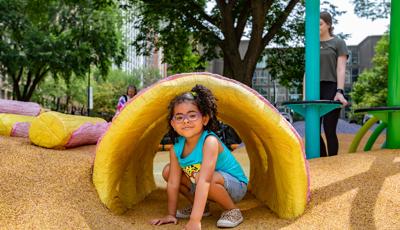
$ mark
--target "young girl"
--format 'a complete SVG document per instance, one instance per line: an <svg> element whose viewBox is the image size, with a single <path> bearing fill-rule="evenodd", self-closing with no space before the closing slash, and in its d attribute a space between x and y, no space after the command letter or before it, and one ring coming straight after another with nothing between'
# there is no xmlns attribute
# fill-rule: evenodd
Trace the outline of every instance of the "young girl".
<svg viewBox="0 0 400 230"><path fill-rule="evenodd" d="M210 90L201 85L197 85L189 92L183 93L172 100L169 106L169 115L168 119L170 127L169 134L175 145L170 150L170 163L165 166L162 175L167 182L168 204L168 215L162 218L152 220L150 224L157 225L172 223L177 224L177 218L190 218L185 229L201 229L201 217L210 215L207 200L211 200L221 205L224 211L217 223L217 227L235 227L243 221L243 216L235 204L243 198L246 193L248 180L241 167L228 149L214 133L218 128L216 100ZM179 192L191 202L190 206L177 211L177 204Z"/></svg>
<svg viewBox="0 0 400 230"><path fill-rule="evenodd" d="M118 101L116 114L118 114L129 100L134 97L137 93L137 89L136 86L133 85L129 85L127 88L127 92L126 94L121 96Z"/></svg>

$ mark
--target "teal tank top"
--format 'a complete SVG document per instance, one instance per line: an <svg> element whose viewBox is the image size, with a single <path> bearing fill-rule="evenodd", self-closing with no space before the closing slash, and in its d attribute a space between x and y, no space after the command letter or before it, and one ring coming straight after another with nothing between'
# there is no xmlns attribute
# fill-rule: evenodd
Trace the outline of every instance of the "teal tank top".
<svg viewBox="0 0 400 230"><path fill-rule="evenodd" d="M194 173L198 173L200 170L203 157L203 148L204 142L207 136L212 135L216 137L223 146L223 151L219 154L217 159L215 171L222 171L231 175L247 185L248 184L248 180L243 171L240 165L229 150L214 132L209 131L205 130L200 137L195 147L192 152L187 155L186 157L182 157L182 155L186 139L182 136L178 137L178 141L174 145L174 150L180 166L186 175L194 182Z"/></svg>

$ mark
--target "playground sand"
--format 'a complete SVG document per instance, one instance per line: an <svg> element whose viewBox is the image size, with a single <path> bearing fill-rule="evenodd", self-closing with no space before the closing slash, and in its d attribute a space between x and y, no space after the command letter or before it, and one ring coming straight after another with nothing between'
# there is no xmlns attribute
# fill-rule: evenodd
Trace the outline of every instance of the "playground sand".
<svg viewBox="0 0 400 230"><path fill-rule="evenodd" d="M90 180L90 169L94 156L95 146L86 146L68 150L51 150L30 145L27 139L0 136L0 229L182 229L187 220L180 220L178 225L169 225L158 227L149 226L148 221L152 218L161 217L167 211L165 184L161 179L160 171L169 158L165 151L158 153L154 161L156 183L161 187L124 215L114 215L102 205ZM334 157L309 160L311 177L311 201L302 216L293 220L280 219L265 206L260 204L250 193L238 205L242 210L245 220L237 229L399 229L400 223L400 150L375 150L368 153L345 154L354 135L339 135L341 145L340 154ZM212 217L203 218L203 229L213 229L222 210L215 204L211 204ZM243 148L235 151L236 156L247 172L249 168L247 156ZM180 207L187 203L181 199ZM379 138L377 144L382 143L383 139Z"/></svg>

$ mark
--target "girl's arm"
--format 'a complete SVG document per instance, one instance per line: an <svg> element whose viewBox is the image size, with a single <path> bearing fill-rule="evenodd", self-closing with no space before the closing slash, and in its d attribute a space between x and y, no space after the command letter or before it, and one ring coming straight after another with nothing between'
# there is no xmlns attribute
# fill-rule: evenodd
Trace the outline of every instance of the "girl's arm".
<svg viewBox="0 0 400 230"><path fill-rule="evenodd" d="M208 196L210 186L214 173L219 151L218 150L219 146L219 142L217 138L213 136L208 136L205 141L203 148L203 156L201 168L200 172L197 179L196 188L193 207L192 212L190 217L190 221L193 221L197 223L200 222L202 217Z"/></svg>
<svg viewBox="0 0 400 230"><path fill-rule="evenodd" d="M343 56L339 56L337 62L337 69L336 67L337 75L337 87L338 89L342 89L344 90L345 79L345 75L347 56L345 55L341 55ZM345 99L343 94L339 93L336 93L334 100L337 100L340 101L345 107L348 103L346 99Z"/></svg>
<svg viewBox="0 0 400 230"><path fill-rule="evenodd" d="M125 103L124 98L123 100L123 96L121 96L118 101L117 108L118 113L120 111L121 111Z"/></svg>
<svg viewBox="0 0 400 230"><path fill-rule="evenodd" d="M159 218L151 220L150 223L153 225L159 225L171 223L177 224L178 222L176 217L177 201L178 201L179 189L181 179L182 171L179 166L178 159L177 159L173 148L171 148L170 151L170 166L167 186L168 202L168 215L162 218Z"/></svg>
<svg viewBox="0 0 400 230"><path fill-rule="evenodd" d="M176 215L177 203L179 194L179 190L182 173L182 171L179 165L179 163L175 153L174 148L170 148L170 169L168 181L167 185L168 203L168 214L175 217Z"/></svg>

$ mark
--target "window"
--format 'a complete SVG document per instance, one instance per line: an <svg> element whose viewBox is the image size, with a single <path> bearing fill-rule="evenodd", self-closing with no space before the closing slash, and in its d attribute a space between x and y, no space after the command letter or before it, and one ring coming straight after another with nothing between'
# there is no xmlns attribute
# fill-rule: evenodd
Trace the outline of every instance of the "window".
<svg viewBox="0 0 400 230"><path fill-rule="evenodd" d="M354 64L358 64L358 54L355 52L353 52L351 56L352 63Z"/></svg>

